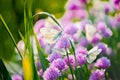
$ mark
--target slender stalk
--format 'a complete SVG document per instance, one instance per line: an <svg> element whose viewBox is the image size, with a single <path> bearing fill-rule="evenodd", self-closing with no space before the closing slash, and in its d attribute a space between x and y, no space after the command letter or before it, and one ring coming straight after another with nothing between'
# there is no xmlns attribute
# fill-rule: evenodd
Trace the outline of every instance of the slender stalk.
<svg viewBox="0 0 120 80"><path fill-rule="evenodd" d="M62 71L60 69L61 75L61 80L64 80Z"/></svg>
<svg viewBox="0 0 120 80"><path fill-rule="evenodd" d="M73 54L74 54L75 62L76 66L75 67L76 72L75 73L77 79L78 71L76 69L77 69L77 65L78 65L75 52L75 49L71 40L69 39L70 44L72 48Z"/></svg>
<svg viewBox="0 0 120 80"><path fill-rule="evenodd" d="M69 68L72 75L72 80L76 80L74 78L74 75L72 69L70 62L69 57L67 50L65 50L66 52L67 57L68 61Z"/></svg>
<svg viewBox="0 0 120 80"><path fill-rule="evenodd" d="M59 27L63 32L63 30L62 26L53 15L46 12L40 12L32 16L34 17L38 15L46 15L46 16L51 18Z"/></svg>
<svg viewBox="0 0 120 80"><path fill-rule="evenodd" d="M17 50L19 55L20 55L21 59L23 59L21 54L18 48L15 40L11 32L6 23L1 14L0 13L0 18L4 26L10 37L13 43Z"/></svg>

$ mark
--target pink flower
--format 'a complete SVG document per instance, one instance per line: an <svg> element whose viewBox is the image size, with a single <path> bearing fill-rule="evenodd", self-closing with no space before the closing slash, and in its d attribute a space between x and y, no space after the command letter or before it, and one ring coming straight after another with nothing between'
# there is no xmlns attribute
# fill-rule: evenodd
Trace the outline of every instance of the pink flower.
<svg viewBox="0 0 120 80"><path fill-rule="evenodd" d="M95 66L99 68L106 69L109 67L110 67L110 60L107 58L105 57L101 57L103 58L98 59L96 63L95 62Z"/></svg>

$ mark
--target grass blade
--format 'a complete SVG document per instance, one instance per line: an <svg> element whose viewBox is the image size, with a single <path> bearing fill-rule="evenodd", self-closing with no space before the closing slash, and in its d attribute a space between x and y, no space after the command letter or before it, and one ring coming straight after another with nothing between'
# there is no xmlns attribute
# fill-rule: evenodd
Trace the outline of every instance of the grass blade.
<svg viewBox="0 0 120 80"><path fill-rule="evenodd" d="M38 51L38 53L41 65L43 71L45 71L48 66L48 62L45 57L44 52L41 47L40 48L39 42L35 33L34 31L34 35L37 47Z"/></svg>
<svg viewBox="0 0 120 80"><path fill-rule="evenodd" d="M1 58L0 60L0 80L12 80L4 64Z"/></svg>
<svg viewBox="0 0 120 80"><path fill-rule="evenodd" d="M18 48L15 40L11 32L6 23L1 14L0 13L0 18L4 26L10 37L12 41L18 52L22 60L22 56Z"/></svg>

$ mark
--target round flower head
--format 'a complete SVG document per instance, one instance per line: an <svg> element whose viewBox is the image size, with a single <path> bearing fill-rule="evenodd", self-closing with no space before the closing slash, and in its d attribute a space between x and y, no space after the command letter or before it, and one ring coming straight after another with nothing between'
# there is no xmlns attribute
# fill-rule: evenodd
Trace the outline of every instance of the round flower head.
<svg viewBox="0 0 120 80"><path fill-rule="evenodd" d="M43 70L41 68L38 72L38 76L42 76L43 74Z"/></svg>
<svg viewBox="0 0 120 80"><path fill-rule="evenodd" d="M71 74L68 74L68 80L72 80L73 79Z"/></svg>
<svg viewBox="0 0 120 80"><path fill-rule="evenodd" d="M22 76L20 75L14 74L16 75L12 75L12 80L23 80Z"/></svg>
<svg viewBox="0 0 120 80"><path fill-rule="evenodd" d="M97 70L93 72L90 77L89 80L105 80L105 75L103 70Z"/></svg>
<svg viewBox="0 0 120 80"><path fill-rule="evenodd" d="M120 10L120 0L113 0L114 2L114 6L115 10Z"/></svg>
<svg viewBox="0 0 120 80"><path fill-rule="evenodd" d="M96 63L95 62L95 66L99 68L106 69L109 67L110 67L110 60L105 57L101 57L103 58L98 59Z"/></svg>
<svg viewBox="0 0 120 80"><path fill-rule="evenodd" d="M70 35L73 35L77 32L78 28L72 23L68 24L65 28L65 32Z"/></svg>
<svg viewBox="0 0 120 80"><path fill-rule="evenodd" d="M44 37L39 36L41 37L38 37L39 42L41 47L44 48L45 48L46 44L43 38Z"/></svg>
<svg viewBox="0 0 120 80"><path fill-rule="evenodd" d="M45 20L40 20L36 22L34 26L34 31L37 33L39 33L41 28L44 27L45 23Z"/></svg>
<svg viewBox="0 0 120 80"><path fill-rule="evenodd" d="M85 19L87 15L86 11L83 9L78 9L80 10L75 11L75 18L81 19Z"/></svg>
<svg viewBox="0 0 120 80"><path fill-rule="evenodd" d="M40 70L41 66L40 61L37 61L36 64L37 69Z"/></svg>
<svg viewBox="0 0 120 80"><path fill-rule="evenodd" d="M67 37L61 37L57 43L58 48L63 49L61 48L66 49L70 47L70 43Z"/></svg>
<svg viewBox="0 0 120 80"><path fill-rule="evenodd" d="M88 41L87 41L86 37L82 37L79 42L81 46L86 47L88 45Z"/></svg>
<svg viewBox="0 0 120 80"><path fill-rule="evenodd" d="M66 7L65 5L66 10L76 10L80 9L80 6L78 2L76 1L78 0L73 1L75 0L69 0L66 5Z"/></svg>
<svg viewBox="0 0 120 80"><path fill-rule="evenodd" d="M59 70L63 70L65 67L65 61L63 59L59 58L59 59L54 60L51 65L52 66L53 66L59 69Z"/></svg>
<svg viewBox="0 0 120 80"><path fill-rule="evenodd" d="M69 23L73 18L74 17L72 11L66 11L63 16L61 20L62 24L65 25Z"/></svg>
<svg viewBox="0 0 120 80"><path fill-rule="evenodd" d="M82 54L77 54L76 56L78 64L80 67L84 64L86 63L86 55Z"/></svg>
<svg viewBox="0 0 120 80"><path fill-rule="evenodd" d="M108 47L110 48L107 48L107 53L106 51L107 55L113 55L113 51L112 48Z"/></svg>
<svg viewBox="0 0 120 80"><path fill-rule="evenodd" d="M87 4L87 0L79 0L81 3L86 4Z"/></svg>
<svg viewBox="0 0 120 80"><path fill-rule="evenodd" d="M59 70L57 70L59 69L54 67L50 66L52 67L47 68L43 75L43 80L55 80L61 75Z"/></svg>
<svg viewBox="0 0 120 80"><path fill-rule="evenodd" d="M110 5L107 4L105 7L105 13L108 14L109 13L111 8Z"/></svg>
<svg viewBox="0 0 120 80"><path fill-rule="evenodd" d="M17 45L18 48L21 54L22 52L23 54L24 50L25 45L23 40L20 40ZM17 51L17 50L16 49L16 51Z"/></svg>
<svg viewBox="0 0 120 80"><path fill-rule="evenodd" d="M120 22L120 13L117 17L117 21Z"/></svg>
<svg viewBox="0 0 120 80"><path fill-rule="evenodd" d="M76 48L75 53L78 54L86 54L87 53L87 49L83 47L80 46Z"/></svg>
<svg viewBox="0 0 120 80"><path fill-rule="evenodd" d="M113 28L117 28L118 24L117 20L114 18L110 18L109 21L111 27Z"/></svg>
<svg viewBox="0 0 120 80"><path fill-rule="evenodd" d="M95 44L99 42L102 38L100 34L99 33L95 33L91 41L91 43L94 43Z"/></svg>
<svg viewBox="0 0 120 80"><path fill-rule="evenodd" d="M102 52L100 53L106 53L107 49L107 45L106 44L101 42L102 43L98 43L97 46L99 49L102 49Z"/></svg>
<svg viewBox="0 0 120 80"><path fill-rule="evenodd" d="M111 37L113 33L112 32L108 27L107 29L102 32L103 36L107 38Z"/></svg>
<svg viewBox="0 0 120 80"><path fill-rule="evenodd" d="M103 22L99 22L97 25L97 30L101 32L103 32L106 28L106 24Z"/></svg>
<svg viewBox="0 0 120 80"><path fill-rule="evenodd" d="M48 59L49 62L53 62L55 60L59 58L62 58L62 55L58 53L54 52L53 53L49 55L47 59Z"/></svg>
<svg viewBox="0 0 120 80"><path fill-rule="evenodd" d="M73 55L69 55L69 57L70 65L72 66L73 70L76 66L75 60ZM65 56L64 60L67 65L69 66L69 64L67 56Z"/></svg>

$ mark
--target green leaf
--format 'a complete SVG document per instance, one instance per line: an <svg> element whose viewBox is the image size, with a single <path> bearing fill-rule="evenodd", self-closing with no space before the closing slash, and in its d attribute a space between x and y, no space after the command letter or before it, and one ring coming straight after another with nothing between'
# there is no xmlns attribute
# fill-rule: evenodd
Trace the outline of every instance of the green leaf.
<svg viewBox="0 0 120 80"><path fill-rule="evenodd" d="M18 51L19 54L22 60L22 56L18 48L15 40L11 32L6 23L1 14L0 13L0 18L2 22L3 23L5 28L9 35L14 45Z"/></svg>
<svg viewBox="0 0 120 80"><path fill-rule="evenodd" d="M0 60L0 80L12 80L4 64L1 58Z"/></svg>
<svg viewBox="0 0 120 80"><path fill-rule="evenodd" d="M37 47L38 51L38 55L40 60L41 66L43 71L45 71L49 64L47 63L49 63L47 59L46 60L44 53L45 55L45 53L41 47L40 46L39 42L35 33L34 31L34 35Z"/></svg>

